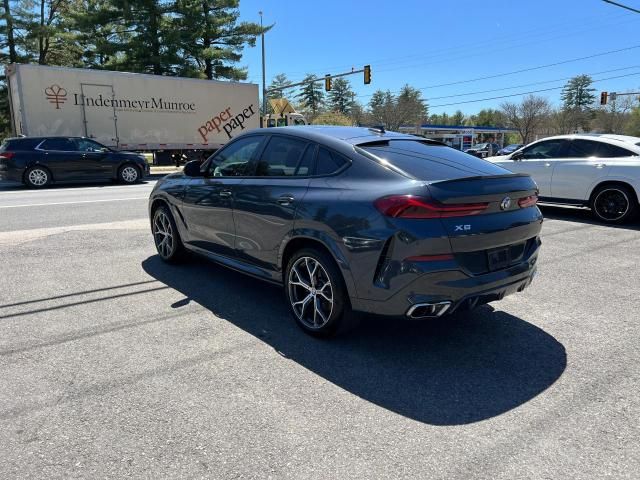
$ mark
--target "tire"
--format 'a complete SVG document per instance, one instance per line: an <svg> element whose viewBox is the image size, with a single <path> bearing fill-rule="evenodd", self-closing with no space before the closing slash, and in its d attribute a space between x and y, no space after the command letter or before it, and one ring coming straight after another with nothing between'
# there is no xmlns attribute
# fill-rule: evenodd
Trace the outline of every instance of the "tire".
<svg viewBox="0 0 640 480"><path fill-rule="evenodd" d="M156 249L162 260L168 263L176 263L183 259L185 250L178 232L174 218L167 206L163 205L157 208L153 213L152 226L152 232Z"/></svg>
<svg viewBox="0 0 640 480"><path fill-rule="evenodd" d="M121 183L128 184L133 184L138 183L141 179L141 175L139 169L134 165L129 163L121 166L118 172L118 179Z"/></svg>
<svg viewBox="0 0 640 480"><path fill-rule="evenodd" d="M28 186L32 188L43 188L51 183L51 175L50 171L46 168L39 165L35 165L27 169L24 175L24 183Z"/></svg>
<svg viewBox="0 0 640 480"><path fill-rule="evenodd" d="M627 222L637 215L639 208L635 193L626 185L604 185L595 190L593 194L590 206L594 216L599 220L612 224L621 224Z"/></svg>
<svg viewBox="0 0 640 480"><path fill-rule="evenodd" d="M339 330L343 330L351 315L347 291L341 274L334 260L325 252L312 248L304 248L294 253L288 263L285 272L285 281L284 290L291 314L299 327L309 334L318 337L327 337L335 335Z"/></svg>

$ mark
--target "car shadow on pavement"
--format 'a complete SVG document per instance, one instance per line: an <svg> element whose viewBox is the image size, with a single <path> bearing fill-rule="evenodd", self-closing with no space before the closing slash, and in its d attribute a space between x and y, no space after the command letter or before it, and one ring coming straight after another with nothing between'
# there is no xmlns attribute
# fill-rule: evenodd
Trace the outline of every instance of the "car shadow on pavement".
<svg viewBox="0 0 640 480"><path fill-rule="evenodd" d="M304 334L290 318L281 289L197 258L191 258L179 266L166 265L157 255L142 262L142 268L152 277L185 295L186 299L159 308L179 308L193 301L273 347L277 352L347 391L379 406L415 420L435 425L460 425L479 421L505 413L527 402L552 385L562 374L566 367L566 353L562 344L541 329L519 318L487 306L481 307L472 313L458 314L448 318L418 322L377 318L364 318L360 326L348 334L329 340L319 340Z"/></svg>
<svg viewBox="0 0 640 480"><path fill-rule="evenodd" d="M594 218L590 210L583 208L575 208L561 207L546 205L541 205L540 208L543 214L544 218L573 222L578 222L589 225L600 226L619 229L634 230L640 230L640 219L636 218L628 223L619 225L607 224Z"/></svg>

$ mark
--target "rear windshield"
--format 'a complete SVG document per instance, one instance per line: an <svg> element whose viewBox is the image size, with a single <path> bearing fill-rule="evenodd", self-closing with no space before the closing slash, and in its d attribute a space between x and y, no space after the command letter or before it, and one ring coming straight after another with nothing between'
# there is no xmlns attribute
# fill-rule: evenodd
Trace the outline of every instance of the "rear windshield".
<svg viewBox="0 0 640 480"><path fill-rule="evenodd" d="M429 181L445 180L463 177L491 175L502 175L512 173L489 162L444 145L430 144L421 141L405 140L393 140L360 145L360 148L388 162L396 168L417 179Z"/></svg>

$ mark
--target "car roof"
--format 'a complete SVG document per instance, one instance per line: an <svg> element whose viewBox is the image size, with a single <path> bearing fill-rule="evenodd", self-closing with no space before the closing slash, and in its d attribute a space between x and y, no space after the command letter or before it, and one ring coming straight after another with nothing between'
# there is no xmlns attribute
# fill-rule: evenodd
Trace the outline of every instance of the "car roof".
<svg viewBox="0 0 640 480"><path fill-rule="evenodd" d="M343 142L352 145L356 145L384 140L396 140L401 139L425 141L428 140L414 135L406 134L384 130L378 127L356 127L313 125L308 125L304 126L277 127L259 130L269 133L278 133L287 134L315 141L334 141Z"/></svg>
<svg viewBox="0 0 640 480"><path fill-rule="evenodd" d="M5 138L5 140L18 141L32 141L36 140L55 139L86 139L93 140L86 137L78 136L72 136L55 135L51 136L31 136L9 137Z"/></svg>
<svg viewBox="0 0 640 480"><path fill-rule="evenodd" d="M640 150L640 137L636 137L623 135L609 134L583 133L581 134L572 134L552 136L543 138L537 141L547 140L564 139L572 140L570 139L576 139L595 140L616 145L622 145L626 147L634 147L634 150Z"/></svg>

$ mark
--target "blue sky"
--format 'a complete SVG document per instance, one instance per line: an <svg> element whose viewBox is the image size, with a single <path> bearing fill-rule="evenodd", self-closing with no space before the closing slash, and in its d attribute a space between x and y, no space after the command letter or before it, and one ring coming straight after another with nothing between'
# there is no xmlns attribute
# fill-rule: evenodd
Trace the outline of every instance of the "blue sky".
<svg viewBox="0 0 640 480"><path fill-rule="evenodd" d="M483 108L497 108L504 99L452 105L447 104L562 86L568 77L583 73L590 74L596 79L626 76L595 83L597 90L620 91L640 88L640 14L627 11L599 0L455 0L447 1L425 0L368 1L330 0L240 0L241 20L259 21L258 11L264 11L264 24L276 24L266 35L266 65L267 85L277 73L285 73L291 80L300 81L307 72L319 75L341 73L370 63L372 70L372 83L364 86L361 74L349 77L360 102L365 104L376 89L397 91L406 83L421 89L430 106L430 113L452 112L458 109L469 115ZM241 63L249 68L249 81L261 84L261 52L259 40L256 47L246 49ZM515 74L475 81L469 80L566 61L621 49L628 50ZM537 93L559 104L560 90ZM640 9L640 0L619 0L628 5ZM486 90L500 90L470 95L449 97ZM453 85L441 85L454 82L466 82Z"/></svg>

